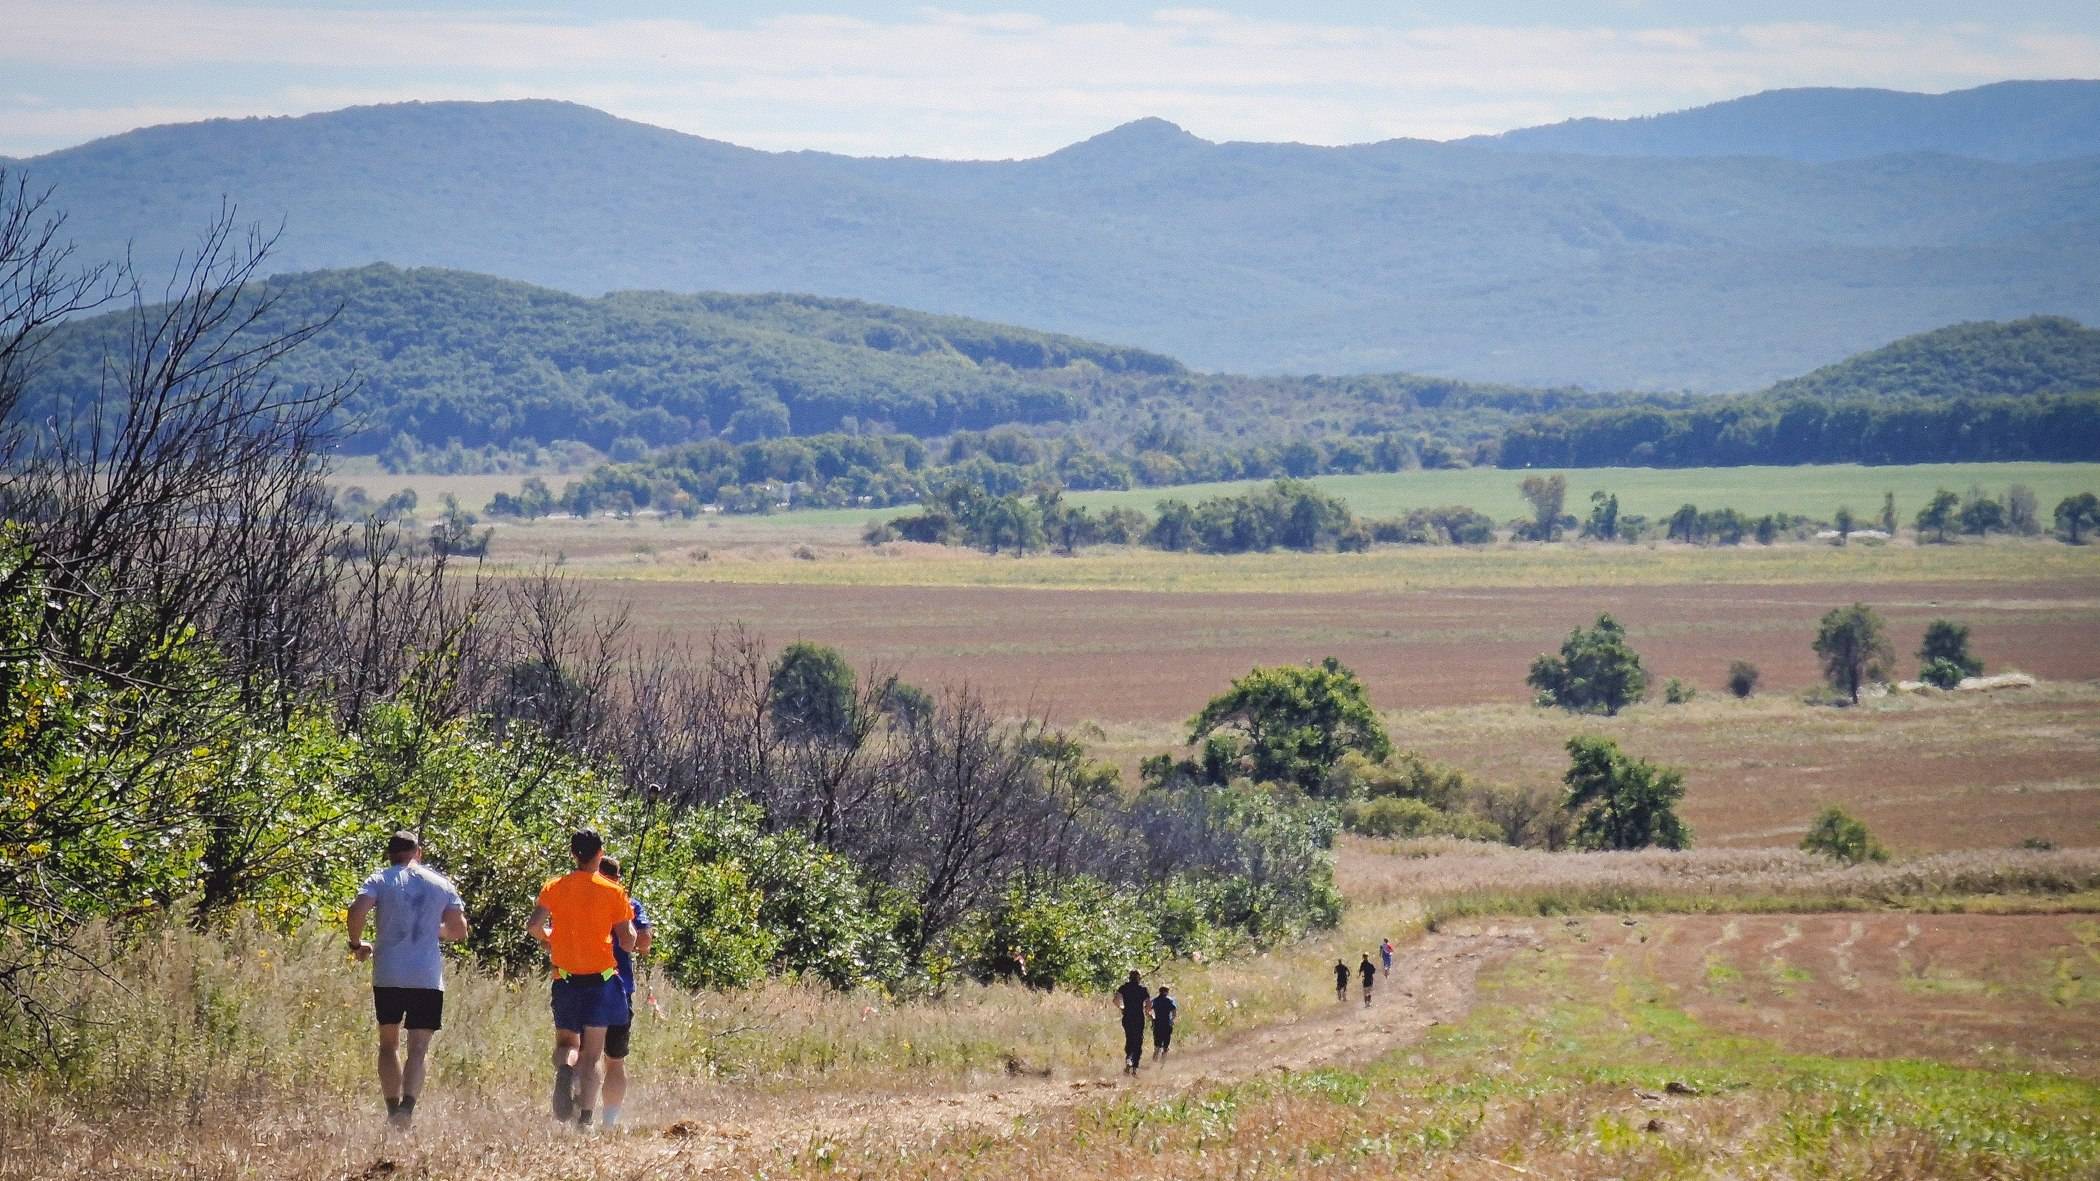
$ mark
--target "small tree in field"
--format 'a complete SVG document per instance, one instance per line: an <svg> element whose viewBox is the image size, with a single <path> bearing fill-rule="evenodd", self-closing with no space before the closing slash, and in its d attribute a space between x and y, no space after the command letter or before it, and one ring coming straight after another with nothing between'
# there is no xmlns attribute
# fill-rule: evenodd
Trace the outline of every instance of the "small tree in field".
<svg viewBox="0 0 2100 1181"><path fill-rule="evenodd" d="M1564 779L1568 789L1565 807L1578 814L1575 833L1577 843L1590 848L1623 850L1655 846L1674 850L1689 847L1692 834L1673 811L1685 792L1682 773L1626 756L1607 738L1577 736L1566 743L1572 764Z"/></svg>
<svg viewBox="0 0 2100 1181"><path fill-rule="evenodd" d="M1937 619L1928 624L1921 647L1917 654L1921 664L1929 666L1937 662L1948 663L1960 671L1956 681L1965 676L1975 676L1983 671L1983 663L1973 655L1969 648L1970 630L1967 626L1945 619Z"/></svg>
<svg viewBox="0 0 2100 1181"><path fill-rule="evenodd" d="M1880 862L1888 860L1888 853L1872 835L1863 823L1836 806L1830 806L1818 815L1800 845L1803 850L1824 855L1847 864L1858 864L1866 861Z"/></svg>
<svg viewBox="0 0 2100 1181"><path fill-rule="evenodd" d="M2014 484L2007 489L2005 503L2006 526L2010 531L2023 536L2035 536L2042 530L2037 496L2031 488L2023 484Z"/></svg>
<svg viewBox="0 0 2100 1181"><path fill-rule="evenodd" d="M1896 536L1898 525L1897 514L1893 492L1886 492L1879 518L1879 528L1892 538Z"/></svg>
<svg viewBox="0 0 2100 1181"><path fill-rule="evenodd" d="M2063 538L2067 543L2075 545L2083 544L2085 533L2100 527L2100 498L2090 491L2063 499L2054 509L2054 519Z"/></svg>
<svg viewBox="0 0 2100 1181"><path fill-rule="evenodd" d="M1244 741L1219 748L1246 760L1246 772L1255 780L1292 783L1317 792L1344 753L1355 750L1376 763L1391 754L1391 742L1368 700L1360 679L1331 657L1316 665L1292 665L1257 668L1234 681L1230 690L1209 702L1191 723L1190 745L1205 745L1228 729L1238 731ZM1234 770L1223 757L1211 777L1223 780Z"/></svg>
<svg viewBox="0 0 2100 1181"><path fill-rule="evenodd" d="M1645 697L1647 681L1639 657L1626 643L1624 629L1608 614L1602 614L1591 629L1576 628L1561 647L1559 655L1541 654L1534 662L1526 681L1537 691L1540 703L1578 712L1600 712L1613 716L1622 708Z"/></svg>
<svg viewBox="0 0 2100 1181"><path fill-rule="evenodd" d="M1956 516L1960 506L1960 498L1951 491L1941 488L1935 494L1927 506L1917 514L1915 525L1921 541L1929 532L1935 542L1946 542L1948 529L1956 523Z"/></svg>
<svg viewBox="0 0 2100 1181"><path fill-rule="evenodd" d="M1527 476L1520 484L1520 493L1532 507L1534 519L1525 532L1531 540L1554 541L1560 528L1566 490L1566 476L1555 474L1549 477Z"/></svg>
<svg viewBox="0 0 2100 1181"><path fill-rule="evenodd" d="M1849 607L1833 609L1821 621L1812 646L1822 661L1826 676L1833 688L1847 694L1853 704L1858 704L1861 687L1869 680L1881 678L1885 666L1893 663L1893 653L1880 617L1870 607L1856 603Z"/></svg>
<svg viewBox="0 0 2100 1181"><path fill-rule="evenodd" d="M1731 662L1727 673L1726 684L1731 694L1741 700L1754 695L1760 676L1760 671L1755 665L1747 661L1738 660Z"/></svg>
<svg viewBox="0 0 2100 1181"><path fill-rule="evenodd" d="M1837 509L1834 519L1834 528L1841 544L1845 543L1849 540L1849 536L1857 527L1857 522L1854 514L1849 506L1841 506Z"/></svg>

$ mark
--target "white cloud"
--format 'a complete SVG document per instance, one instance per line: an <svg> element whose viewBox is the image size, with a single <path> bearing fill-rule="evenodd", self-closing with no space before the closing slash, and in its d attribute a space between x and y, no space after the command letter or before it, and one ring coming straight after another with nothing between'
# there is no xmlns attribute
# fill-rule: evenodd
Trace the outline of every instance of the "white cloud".
<svg viewBox="0 0 2100 1181"><path fill-rule="evenodd" d="M1137 115L1161 114L1211 138L1349 142L1406 135L1443 138L1583 114L1622 115L1666 110L1784 85L1866 85L1941 90L2010 77L2090 76L2100 72L2100 37L1946 23L1852 28L1831 22L1632 28L1467 25L1390 27L1255 18L1209 8L1171 8L1124 20L1059 20L1024 12L975 16L929 9L895 22L810 13L733 26L692 19L563 19L490 13L325 9L183 0L77 0L12 14L0 64L94 77L94 93L0 101L0 153L207 113L297 113L362 100L544 96L586 102L622 115L762 147L977 156L1034 155Z"/></svg>

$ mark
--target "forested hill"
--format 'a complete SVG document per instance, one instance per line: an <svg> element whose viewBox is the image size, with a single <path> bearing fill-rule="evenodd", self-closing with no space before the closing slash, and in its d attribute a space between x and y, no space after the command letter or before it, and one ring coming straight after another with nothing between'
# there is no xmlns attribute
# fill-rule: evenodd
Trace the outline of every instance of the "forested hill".
<svg viewBox="0 0 2100 1181"><path fill-rule="evenodd" d="M270 285L277 299L258 331L282 331L335 316L327 327L284 359L279 376L291 382L329 382L354 373L362 382L346 411L349 450L376 451L398 434L430 446L455 438L470 446L579 440L600 448L666 445L722 433L738 439L819 433L861 422L923 435L1002 424L1065 421L1084 408L1061 384L1094 375L1171 375L1182 367L1164 355L1050 334L857 302L806 297L624 293L589 299L481 274L377 266L280 277ZM124 355L126 315L119 313L70 324L53 339L25 411L42 416L95 390L103 358Z"/></svg>
<svg viewBox="0 0 2100 1181"><path fill-rule="evenodd" d="M1761 156L1819 162L1928 151L1995 161L2028 163L2088 156L2100 151L2100 80L2008 81L1944 94L1920 94L1877 89L1807 88L1770 91L1684 111L1626 119L1586 118L1477 138L1473 142L1511 151L1680 157Z"/></svg>
<svg viewBox="0 0 2100 1181"><path fill-rule="evenodd" d="M1474 144L1400 141L1342 147L1210 142L1157 120L1140 121L1035 160L963 162L759 152L552 102L401 104L294 118L227 120L144 129L18 163L34 186L53 186L84 257L134 256L148 276L161 275L223 202L284 233L271 265L288 272L389 263L473 270L588 295L628 289L819 292L1149 346L1203 369L1240 372L1418 372L1480 381L1717 392L1756 388L1907 334L1962 320L2054 313L2100 322L2100 156L2025 165L1923 153L1815 164L1774 158L1542 155Z"/></svg>
<svg viewBox="0 0 2100 1181"><path fill-rule="evenodd" d="M2100 332L2063 317L2033 317L2009 323L1963 323L1910 337L1772 386L1769 395L1826 399L1891 396L1912 396L1934 398L2008 396L2100 391Z"/></svg>
<svg viewBox="0 0 2100 1181"><path fill-rule="evenodd" d="M1964 323L1908 338L1749 395L1708 399L1681 407L1570 407L1530 417L1506 430L1495 450L1504 466L1684 466L1842 462L1871 463L2040 460L2085 462L2100 456L2100 332L2063 318L2037 317L2006 323Z"/></svg>

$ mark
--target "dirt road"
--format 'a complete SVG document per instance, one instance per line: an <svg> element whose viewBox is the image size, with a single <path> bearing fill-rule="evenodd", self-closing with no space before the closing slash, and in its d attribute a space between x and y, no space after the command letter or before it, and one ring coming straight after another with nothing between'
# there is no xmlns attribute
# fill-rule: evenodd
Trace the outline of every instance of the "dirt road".
<svg viewBox="0 0 2100 1181"><path fill-rule="evenodd" d="M755 1144L783 1146L879 1137L890 1142L923 1142L961 1129L994 1132L1030 1122L1083 1102L1133 1090L1162 1097L1281 1070L1297 1071L1333 1064L1361 1064L1423 1037L1432 1027L1464 1017L1473 1004L1478 971L1516 951L1541 946L1541 935L1529 925L1485 925L1443 931L1399 950L1393 975L1378 984L1371 1007L1361 1005L1353 982L1349 1001L1293 1021L1251 1029L1213 1045L1193 1045L1171 1054L1162 1067L1149 1064L1134 1080L1113 1073L1110 1061L1100 1076L1012 1078L971 1090L899 1094L809 1094L741 1105L733 1112L697 1112L659 1123L651 1136L636 1128L624 1137L638 1164L652 1176L689 1176L732 1167Z"/></svg>

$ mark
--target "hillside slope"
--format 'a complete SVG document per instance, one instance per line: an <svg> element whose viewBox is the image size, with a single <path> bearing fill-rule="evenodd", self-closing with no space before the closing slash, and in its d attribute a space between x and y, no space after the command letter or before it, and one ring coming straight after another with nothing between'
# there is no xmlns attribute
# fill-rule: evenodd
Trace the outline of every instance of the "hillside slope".
<svg viewBox="0 0 2100 1181"><path fill-rule="evenodd" d="M1939 95L1873 89L1807 88L1770 91L1688 110L1630 119L1586 118L1481 137L1468 141L1512 151L1677 157L1768 156L1810 163L1927 151L2003 162L2032 163L2100 154L2100 80L2008 81Z"/></svg>
<svg viewBox="0 0 2100 1181"><path fill-rule="evenodd" d="M2051 313L2100 320L2100 158L2021 165L1922 154L1818 165L1771 159L1670 159L1531 154L1478 145L1398 141L1343 148L1207 142L1156 120L1138 122L1036 160L976 163L759 152L625 121L567 103L417 104L151 128L37 158L23 165L35 185L55 185L85 255L115 256L130 246L150 275L165 268L227 197L248 217L287 225L273 264L286 272L384 262L469 269L587 294L626 289L817 292L1145 344L1204 368L1260 372L1412 371L1493 381L1718 390L1753 388L1902 335L1952 322Z"/></svg>
<svg viewBox="0 0 2100 1181"><path fill-rule="evenodd" d="M2032 395L2100 391L2100 331L2061 317L2034 317L2010 323L1964 323L1912 336L1773 386L1767 393L1785 397L1837 398L1910 396L1934 398Z"/></svg>
<svg viewBox="0 0 2100 1181"><path fill-rule="evenodd" d="M923 435L1004 423L1066 420L1080 413L1083 402L1052 381L1076 365L1088 373L1174 375L1181 367L1166 356L1037 332L859 303L801 297L683 296L628 292L592 300L481 274L378 266L282 277L272 284L277 301L258 328L277 332L334 317L329 325L283 360L279 376L294 383L360 379L345 416L350 450L373 451L399 433L431 446L456 438L468 446L580 440L604 449L625 438L653 447L723 432L739 439L834 430L849 418ZM24 412L41 417L94 392L104 358L124 355L126 313L69 324L51 343Z"/></svg>

